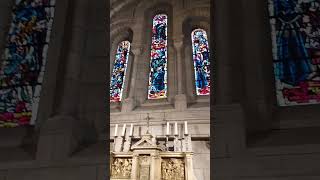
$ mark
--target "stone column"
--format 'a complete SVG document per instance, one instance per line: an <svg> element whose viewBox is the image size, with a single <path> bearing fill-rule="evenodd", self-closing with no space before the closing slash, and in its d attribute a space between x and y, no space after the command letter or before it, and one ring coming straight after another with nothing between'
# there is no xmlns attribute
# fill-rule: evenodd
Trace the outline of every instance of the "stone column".
<svg viewBox="0 0 320 180"><path fill-rule="evenodd" d="M129 112L133 110L135 108L136 104L135 93L137 80L138 62L142 57L142 46L138 44L132 44L131 48L131 52L133 53L131 57L133 62L131 68L132 68L131 77L127 84L128 87L126 88L129 90L128 97L122 101L122 111L125 112Z"/></svg>
<svg viewBox="0 0 320 180"><path fill-rule="evenodd" d="M263 1L247 0L242 0L242 10L244 15L243 22L243 36L245 39L243 45L244 47L243 51L244 57L244 75L246 80L244 84L246 97L246 104L250 117L247 118L247 128L252 133L260 131L267 131L271 128L272 120L272 105L275 95L272 91L276 85L272 83L274 76L273 72L271 40L270 36L271 34L268 13L268 3Z"/></svg>
<svg viewBox="0 0 320 180"><path fill-rule="evenodd" d="M194 154L190 153L186 153L185 156L185 173L186 171L185 176L186 176L185 179L188 180L195 180L194 176L193 165L192 155Z"/></svg>
<svg viewBox="0 0 320 180"><path fill-rule="evenodd" d="M188 100L186 101L194 101L196 98L195 81L194 70L194 66L192 54L192 44L190 39L188 38L186 38L184 46L184 62L185 64L184 69L186 72L185 76L187 80L185 81L186 87L186 93Z"/></svg>
<svg viewBox="0 0 320 180"><path fill-rule="evenodd" d="M246 117L242 105L239 101L243 99L243 91L242 74L243 67L242 62L245 61L242 52L243 47L242 36L238 35L242 33L242 26L241 22L242 18L241 8L241 2L229 0L215 0L213 6L214 7L213 14L213 33L214 46L213 59L215 63L212 63L216 73L213 72L214 78L213 77L214 99L215 105L212 109L211 114L214 118L211 124L215 137L213 141L215 151L214 158L219 157L225 157L230 155L235 156L244 150L246 146L246 128L245 123ZM224 132L228 129L228 133Z"/></svg>
<svg viewBox="0 0 320 180"><path fill-rule="evenodd" d="M138 178L139 162L138 157L140 156L137 154L133 154L132 163L132 167L131 180L137 180Z"/></svg>
<svg viewBox="0 0 320 180"><path fill-rule="evenodd" d="M176 80L177 84L177 94L175 97L175 106L176 110L184 111L187 107L187 100L186 95L184 89L186 88L185 85L185 79L183 75L183 73L184 61L182 60L184 52L183 50L184 50L183 36L180 37L182 38L175 39L174 42L174 46L176 50L176 56L177 76Z"/></svg>
<svg viewBox="0 0 320 180"><path fill-rule="evenodd" d="M68 10L74 13L67 17L67 25L70 25L69 29L64 36L66 42L62 48L65 55L61 57L61 62L60 71L57 78L60 80L56 96L54 115L43 123L40 128L40 132L38 144L37 155L37 160L59 160L67 158L78 146L79 143L84 135L81 131L80 123L77 117L80 91L80 73L82 60L85 56L84 52L87 30L87 16L89 0L81 0L77 1L68 1Z"/></svg>
<svg viewBox="0 0 320 180"><path fill-rule="evenodd" d="M150 180L161 180L161 164L159 154L156 152L151 154L151 159L150 176Z"/></svg>
<svg viewBox="0 0 320 180"><path fill-rule="evenodd" d="M214 68L214 72L212 74L214 93L213 91L214 96L215 104L227 104L231 103L232 99L231 92L231 85L232 81L231 76L231 64L230 64L233 47L233 39L230 38L230 28L236 28L232 27L234 19L231 18L230 8L232 5L229 0L215 0L213 4L214 9L213 12L213 32L214 46L210 43L211 49L214 49L214 52L210 53L213 55L212 59L215 60L211 63Z"/></svg>
<svg viewBox="0 0 320 180"><path fill-rule="evenodd" d="M71 24L70 30L67 34L67 45L66 49L68 49L66 57L64 57L64 63L62 68L62 72L60 80L60 85L61 89L59 89L57 106L56 113L67 116L71 116L75 117L77 114L79 98L80 88L80 83L81 63L85 56L85 51L87 28L87 24L86 17L88 13L89 0L74 1L73 4L74 12L69 20Z"/></svg>

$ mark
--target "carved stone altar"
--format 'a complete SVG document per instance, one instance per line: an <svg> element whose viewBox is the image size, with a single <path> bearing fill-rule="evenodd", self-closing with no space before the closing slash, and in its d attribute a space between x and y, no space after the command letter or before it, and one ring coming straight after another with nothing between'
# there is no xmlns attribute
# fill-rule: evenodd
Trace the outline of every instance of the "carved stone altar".
<svg viewBox="0 0 320 180"><path fill-rule="evenodd" d="M193 172L192 157L193 153L189 151L184 152L182 151L169 151L167 147L167 149L159 147L156 139L152 135L147 132L147 134L142 136L140 140L139 140L131 146L129 151L126 150L114 152L111 152L111 156L112 162L110 165L111 171L111 180L179 180L195 180ZM191 149L189 148L183 148L186 149ZM121 144L124 146L124 143ZM131 137L129 140L131 141Z"/></svg>

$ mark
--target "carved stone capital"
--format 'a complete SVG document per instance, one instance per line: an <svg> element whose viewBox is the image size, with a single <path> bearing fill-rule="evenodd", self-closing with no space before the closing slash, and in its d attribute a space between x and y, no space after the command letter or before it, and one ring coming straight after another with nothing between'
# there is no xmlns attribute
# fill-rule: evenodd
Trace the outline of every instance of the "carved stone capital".
<svg viewBox="0 0 320 180"><path fill-rule="evenodd" d="M122 112L128 112L132 111L135 107L136 103L135 99L129 97L129 98L123 100L122 105L122 109L121 107Z"/></svg>
<svg viewBox="0 0 320 180"><path fill-rule="evenodd" d="M173 44L176 49L179 50L182 48L184 43L183 44L183 40L174 40Z"/></svg>
<svg viewBox="0 0 320 180"><path fill-rule="evenodd" d="M142 54L144 49L141 45L137 45L133 44L131 50L134 55L137 56Z"/></svg>

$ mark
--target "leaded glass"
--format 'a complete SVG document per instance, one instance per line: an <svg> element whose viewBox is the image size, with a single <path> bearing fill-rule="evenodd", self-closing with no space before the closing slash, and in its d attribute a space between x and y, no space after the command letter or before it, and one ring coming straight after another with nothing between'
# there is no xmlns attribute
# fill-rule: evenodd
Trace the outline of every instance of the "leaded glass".
<svg viewBox="0 0 320 180"><path fill-rule="evenodd" d="M209 59L209 48L208 43L207 36L206 32L202 29L196 29L191 33L192 38L193 56L194 68L195 78L196 94L199 95L209 95L210 93L210 69L209 64L210 66Z"/></svg>
<svg viewBox="0 0 320 180"><path fill-rule="evenodd" d="M269 0L269 10L272 33L273 51L273 60L276 88L277 99L280 106L286 106L304 104L314 104L320 102L320 6L318 0L309 0L305 1L295 0Z"/></svg>
<svg viewBox="0 0 320 180"><path fill-rule="evenodd" d="M166 98L167 96L167 15L163 14L157 14L153 19L152 35L151 50L150 73L149 78L148 99L155 99Z"/></svg>
<svg viewBox="0 0 320 180"><path fill-rule="evenodd" d="M13 9L13 18L10 29L8 34L0 72L0 127L14 127L23 125L34 124L35 120L37 116L38 106L47 57L48 46L53 22L55 0L17 0Z"/></svg>
<svg viewBox="0 0 320 180"><path fill-rule="evenodd" d="M124 85L126 72L130 49L130 42L128 41L122 41L118 46L113 69L111 77L110 86L110 102L120 102L122 98L123 87Z"/></svg>

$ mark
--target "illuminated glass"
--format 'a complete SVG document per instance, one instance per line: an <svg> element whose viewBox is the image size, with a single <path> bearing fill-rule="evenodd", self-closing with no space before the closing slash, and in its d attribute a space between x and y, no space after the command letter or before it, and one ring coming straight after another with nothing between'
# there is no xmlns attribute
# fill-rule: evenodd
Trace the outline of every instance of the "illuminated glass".
<svg viewBox="0 0 320 180"><path fill-rule="evenodd" d="M320 20L320 6L318 0L309 0L305 1L291 0L269 0L269 9L270 21L272 32L273 54L273 62L275 78L277 99L280 106L302 105L309 104L315 104L320 102Z"/></svg>
<svg viewBox="0 0 320 180"><path fill-rule="evenodd" d="M13 127L25 125L34 124L37 116L38 106L43 79L44 75L51 30L53 22L55 3L53 0L17 0L13 9L12 21L10 29L7 37L3 59L0 71L0 127Z"/></svg>
<svg viewBox="0 0 320 180"><path fill-rule="evenodd" d="M150 72L149 79L148 95L148 99L159 99L167 97L167 15L163 14L157 14L153 19L152 35L151 50Z"/></svg>
<svg viewBox="0 0 320 180"><path fill-rule="evenodd" d="M196 94L199 95L209 95L210 93L210 69L209 64L210 66L209 59L209 48L208 43L207 36L206 32L202 29L196 29L191 33L192 41L193 56L194 68L195 78Z"/></svg>
<svg viewBox="0 0 320 180"><path fill-rule="evenodd" d="M110 102L120 102L122 98L123 87L124 85L126 72L129 55L130 49L130 42L128 41L122 41L118 46L113 69L111 77L110 86Z"/></svg>

